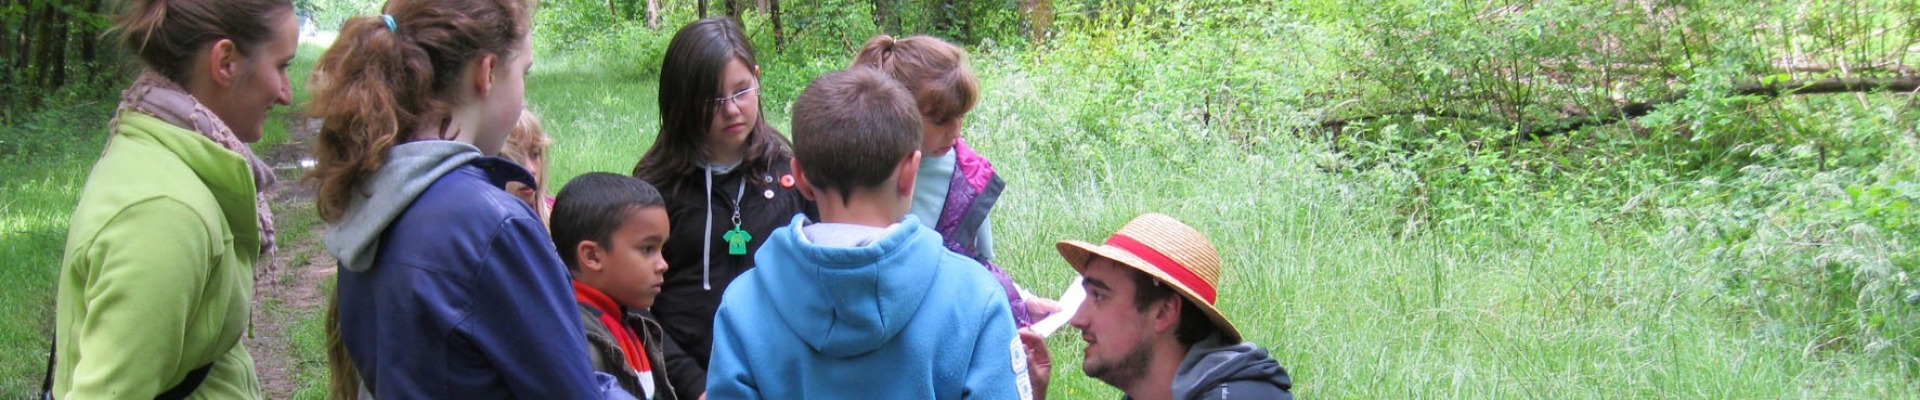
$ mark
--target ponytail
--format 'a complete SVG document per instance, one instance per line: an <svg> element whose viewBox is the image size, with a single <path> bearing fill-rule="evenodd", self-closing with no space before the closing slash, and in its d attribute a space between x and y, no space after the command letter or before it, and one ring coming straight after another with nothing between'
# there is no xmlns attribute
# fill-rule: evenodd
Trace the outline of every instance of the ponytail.
<svg viewBox="0 0 1920 400"><path fill-rule="evenodd" d="M854 66L864 66L879 69L884 72L893 64L892 60L893 50L899 41L891 36L883 34L869 39L855 58Z"/></svg>
<svg viewBox="0 0 1920 400"><path fill-rule="evenodd" d="M404 139L408 132L419 124L420 115L436 115L444 110L446 102L428 97L435 73L424 50L405 41L379 18L362 16L348 20L336 42L320 59L309 82L314 95L307 108L310 114L324 121L314 150L318 167L309 177L319 183L318 211L324 220L334 221L341 217L356 188L383 164L386 152Z"/></svg>
<svg viewBox="0 0 1920 400"><path fill-rule="evenodd" d="M325 320L327 329L324 341L327 348L327 356L329 367L328 400L356 400L361 389L362 382L357 369L348 353L339 328L339 305L338 292L329 298Z"/></svg>
<svg viewBox="0 0 1920 400"><path fill-rule="evenodd" d="M874 68L888 74L911 92L922 115L931 123L942 125L969 112L978 102L978 80L965 65L965 51L943 40L922 34L899 40L885 34L870 38L856 57L852 66Z"/></svg>
<svg viewBox="0 0 1920 400"><path fill-rule="evenodd" d="M308 83L314 95L307 108L309 114L324 121L313 151L318 165L308 178L318 183L317 207L322 220L339 221L354 197L368 195L364 182L385 163L386 153L433 119L447 119L458 70L485 54L507 55L517 42L528 38L532 0L455 0L451 1L389 0L386 14L348 19L335 43L319 60Z"/></svg>

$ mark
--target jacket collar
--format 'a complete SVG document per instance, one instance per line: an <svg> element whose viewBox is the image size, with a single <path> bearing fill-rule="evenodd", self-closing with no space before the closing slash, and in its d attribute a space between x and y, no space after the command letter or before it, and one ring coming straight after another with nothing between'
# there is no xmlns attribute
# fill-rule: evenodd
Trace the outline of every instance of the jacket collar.
<svg viewBox="0 0 1920 400"><path fill-rule="evenodd" d="M120 119L121 126L118 134L131 140L152 142L174 154L191 169L212 194L224 215L233 234L233 239L242 254L258 254L261 244L256 206L256 187L251 168L243 156L226 148L198 133L178 127L146 114L137 112L123 112Z"/></svg>

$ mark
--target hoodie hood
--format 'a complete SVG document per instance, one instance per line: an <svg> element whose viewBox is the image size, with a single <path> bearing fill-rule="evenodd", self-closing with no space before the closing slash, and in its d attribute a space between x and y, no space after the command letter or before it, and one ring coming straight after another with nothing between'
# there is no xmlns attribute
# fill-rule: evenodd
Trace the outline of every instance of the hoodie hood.
<svg viewBox="0 0 1920 400"><path fill-rule="evenodd" d="M382 232L423 192L442 176L482 156L480 150L469 144L443 140L431 140L405 143L393 147L387 154L387 160L358 190L371 195L354 197L340 220L329 224L325 240L328 253L340 261L349 271L364 272L372 268Z"/></svg>
<svg viewBox="0 0 1920 400"><path fill-rule="evenodd" d="M795 283L790 285L760 285L764 298L781 299L772 305L784 324L815 351L830 357L852 357L876 350L903 330L930 291L945 252L938 234L923 228L918 219L910 215L882 237L860 247L838 247L813 244L801 231L808 221L804 215L796 215L788 226L770 236L768 245L761 248L763 256L796 260L790 263L765 264L755 269L766 281Z"/></svg>
<svg viewBox="0 0 1920 400"><path fill-rule="evenodd" d="M1291 381L1284 368L1268 355L1268 351L1258 347L1251 342L1229 343L1218 333L1192 345L1173 378L1172 399L1187 399L1229 382L1242 381L1270 382L1282 389L1291 389Z"/></svg>

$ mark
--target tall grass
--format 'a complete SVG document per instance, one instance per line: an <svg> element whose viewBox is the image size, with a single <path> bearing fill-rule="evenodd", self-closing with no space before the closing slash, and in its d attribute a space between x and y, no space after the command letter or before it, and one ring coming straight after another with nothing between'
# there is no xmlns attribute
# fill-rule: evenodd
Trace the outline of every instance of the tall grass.
<svg viewBox="0 0 1920 400"><path fill-rule="evenodd" d="M1227 34L1201 22L1157 29L1067 32L1036 48L988 43L974 47L973 68L983 76L983 102L967 119L964 135L1009 179L1009 190L995 212L998 260L1018 281L1040 293L1058 293L1073 274L1053 249L1057 239L1101 239L1139 212L1168 212L1207 233L1224 254L1222 306L1251 340L1266 346L1293 373L1300 395L1339 398L1837 397L1899 398L1916 396L1912 365L1881 352L1823 346L1835 336L1801 320L1760 314L1727 291L1727 258L1717 256L1686 227L1719 223L1687 213L1735 209L1717 200L1669 201L1617 198L1567 202L1580 185L1627 192L1636 183L1670 178L1641 162L1615 169L1598 160L1592 174L1551 172L1521 180L1485 166L1567 156L1551 152L1425 154L1421 151L1462 151L1445 142L1429 142L1409 157L1455 157L1476 162L1449 174L1410 173L1396 164L1360 165L1314 136L1288 134L1316 121L1321 110L1299 107L1343 79L1340 44L1357 34L1347 25L1306 23L1275 14L1249 13L1223 19L1246 24ZM560 54L544 58L529 85L529 104L544 115L555 139L553 185L587 170L625 172L651 141L656 120L647 62L628 69L608 68L606 60ZM766 71L764 107L778 128L797 88L820 72L846 64L835 40L794 39L803 50L774 55L764 29L752 27ZM1119 393L1081 374L1078 334L1069 329L1049 341L1056 356L1053 398L1109 398ZM1459 191L1444 219L1431 215L1435 187ZM1088 13L1067 19L1111 24L1117 17ZM1806 199L1805 191L1790 191L1771 198ZM615 36L646 37L646 32L622 31Z"/></svg>
<svg viewBox="0 0 1920 400"><path fill-rule="evenodd" d="M1915 298L1910 292L1920 214L1912 102L1894 94L1759 103L1696 93L1666 112L1536 145L1513 140L1513 132L1404 118L1359 126L1347 137L1326 141L1310 128L1324 116L1396 107L1396 92L1447 89L1468 69L1444 58L1479 59L1477 54L1415 54L1489 47L1504 56L1533 54L1580 27L1537 18L1582 10L1570 1L1517 11L1449 3L1258 2L1242 0L1139 2L1134 15L1101 8L1122 2L1062 2L1059 28L1045 44L983 42L971 48L983 88L982 104L966 119L964 135L1010 183L994 214L998 262L1035 293L1059 293L1074 274L1053 250L1058 239L1098 240L1142 212L1165 212L1196 226L1223 252L1221 306L1250 340L1266 346L1291 373L1302 396L1335 398L1918 397ZM689 11L675 7L660 32L629 24L587 35L569 49L542 41L527 98L554 138L549 190L588 170L626 173L651 143L658 123L654 77L661 48ZM64 223L101 137L102 104L79 105L9 129L51 138L75 131L81 142L1 163L0 278L26 289L0 292L0 393L21 393L37 383ZM765 74L762 104L770 122L784 132L792 99L812 76L847 64L852 46L874 31L855 16L793 22L788 53L775 53L765 24L748 19ZM1069 328L1049 341L1056 360L1051 398L1117 398L1118 392L1081 374L1079 334ZM1725 65L1690 61L1661 67L1700 81L1729 78ZM1506 42L1499 24L1549 27L1535 41ZM294 323L296 351L314 351L315 317ZM1501 102L1527 101L1530 87L1481 86ZM1388 41L1362 22L1377 23L1436 45ZM1695 37L1645 44L1665 52L1702 39ZM1793 7L1773 6L1735 20L1791 14ZM1470 32L1472 43L1431 34L1440 27ZM1596 93L1556 87L1543 90L1581 100ZM1602 30L1641 18L1609 13ZM1828 40L1870 31L1857 21ZM1545 109L1525 105L1518 115L1537 119ZM1636 97L1658 89L1635 86L1618 89ZM1735 10L1732 3L1711 3L1700 10ZM1378 104L1345 104L1350 93ZM1411 54L1403 63L1369 63ZM1712 24L1687 27L1739 32ZM1395 92L1398 76L1413 82ZM1523 65L1528 74L1554 72Z"/></svg>
<svg viewBox="0 0 1920 400"><path fill-rule="evenodd" d="M1407 398L1780 397L1900 398L1916 394L1904 365L1857 353L1807 352L1810 333L1772 321L1754 321L1736 313L1713 292L1720 276L1689 249L1633 232L1635 227L1595 226L1577 210L1553 214L1502 215L1513 223L1456 226L1422 235L1401 236L1391 198L1373 181L1324 173L1315 166L1325 147L1283 137L1245 151L1226 134L1146 108L1104 107L1113 119L1132 122L1117 127L1127 140L1099 141L1067 155L1039 145L1094 134L1076 126L1077 105L1066 94L1094 85L1067 70L1047 65L1017 67L990 54L975 65L987 75L984 104L969 117L965 134L1008 177L1010 188L994 217L1001 261L1017 279L1044 293L1057 292L1072 274L1053 249L1052 242L1063 238L1100 239L1139 212L1162 211L1195 225L1221 249L1226 268L1220 303L1250 340L1268 346L1293 375L1301 395L1340 398ZM1078 372L1081 344L1073 332L1054 338L1056 398L1105 398L1117 393Z"/></svg>

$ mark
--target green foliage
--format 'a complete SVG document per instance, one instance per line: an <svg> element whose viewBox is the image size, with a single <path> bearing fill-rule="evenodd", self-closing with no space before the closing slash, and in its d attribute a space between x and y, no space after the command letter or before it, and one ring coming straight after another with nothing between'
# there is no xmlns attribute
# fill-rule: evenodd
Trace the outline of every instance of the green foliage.
<svg viewBox="0 0 1920 400"><path fill-rule="evenodd" d="M31 114L48 107L69 105L74 94L91 95L101 88L101 81L118 79L120 58L113 43L102 34L111 24L111 7L99 0L84 2L12 1L0 6L0 44L0 124L11 124L20 116ZM4 153L4 145L0 143L0 153Z"/></svg>
<svg viewBox="0 0 1920 400"><path fill-rule="evenodd" d="M1913 368L1920 342L1920 287L1912 283L1914 241L1909 154L1917 119L1907 94L1812 95L1781 98L1735 92L1745 84L1896 75L1916 58L1901 50L1917 42L1907 27L1915 2L1751 5L1731 2L1641 3L1539 2L1515 5L1462 2L1388 2L1084 1L1062 5L1060 32L1032 57L1040 75L1065 74L1100 78L1042 84L1060 93L1043 101L1073 105L1048 111L1068 114L1054 127L1065 134L1022 138L1070 164L1111 165L1113 150L1143 150L1175 164L1189 159L1195 142L1235 142L1244 154L1278 156L1298 137L1328 146L1307 159L1313 165L1359 183L1377 200L1355 206L1388 217L1356 221L1408 241L1440 236L1471 242L1525 240L1545 221L1569 224L1617 241L1649 240L1677 244L1668 255L1689 263L1693 273L1714 278L1712 298L1759 333L1785 325L1800 347L1841 353L1859 352ZM1656 105L1646 116L1567 129L1571 121L1608 115L1635 101ZM1854 65L1851 70L1821 70L1821 66Z"/></svg>
<svg viewBox="0 0 1920 400"><path fill-rule="evenodd" d="M1912 365L1920 348L1920 287L1912 283L1914 232L1910 206L1913 169L1908 162L1916 120L1908 95L1870 94L1780 98L1736 92L1739 86L1838 77L1888 77L1916 58L1893 51L1920 41L1906 26L1915 2L1750 5L1712 1L1662 4L1550 2L1508 6L1458 2L1294 3L1294 10L1316 27L1344 32L1304 46L1328 46L1337 59L1316 64L1350 78L1331 83L1324 99L1310 98L1304 106L1318 109L1321 121L1347 119L1332 132L1335 156L1321 166L1386 185L1403 233L1523 232L1533 215L1552 215L1693 247L1677 254L1719 279L1715 295L1738 315L1759 316L1752 325L1785 324L1814 332L1805 347L1811 350L1861 350ZM1544 140L1528 134L1581 118L1612 113L1635 101L1659 106L1641 118L1569 131L1550 130Z"/></svg>
<svg viewBox="0 0 1920 400"><path fill-rule="evenodd" d="M610 28L617 28L627 22L608 14L604 2L587 0L564 0L562 1L542 2L535 16L535 31L536 49L566 51L595 48L579 46L589 40L606 34Z"/></svg>
<svg viewBox="0 0 1920 400"><path fill-rule="evenodd" d="M1043 41L1028 42L1018 2L995 0L917 1L783 1L784 47L767 15L751 11L741 17L763 67L763 107L774 126L784 128L792 99L814 76L846 66L865 39L879 33L930 33L967 45L984 91L962 132L1011 184L994 216L999 263L1035 293L1057 293L1072 276L1051 249L1057 239L1097 239L1139 212L1168 212L1207 232L1226 260L1221 299L1227 314L1293 372L1300 395L1323 397L1667 397L1679 392L1714 398L1781 397L1908 398L1920 350L1920 118L1911 93L1859 93L1776 97L1739 91L1743 85L1912 75L1920 2L1479 2L1459 1L1059 0ZM654 80L665 45L678 27L696 18L693 2L667 1L662 27L606 11L604 1L544 1L536 30L537 65L528 82L528 100L556 140L550 152L555 186L586 171L626 172L650 143L657 123ZM66 211L16 198L70 199L96 146L61 146L61 124L81 111L21 117L0 140L0 171L8 177L3 245L15 259L46 258ZM1071 329L1053 338L1055 398L1113 398L1114 390L1079 373L1080 339ZM1640 102L1657 105L1643 115L1611 121L1601 118ZM294 334L298 352L313 352L311 328L303 321ZM14 281L51 280L49 272L0 270ZM11 371L32 354L3 353ZM45 134L17 140L14 125Z"/></svg>
<svg viewBox="0 0 1920 400"><path fill-rule="evenodd" d="M843 57L850 60L852 55L859 50L867 39L884 31L873 18L874 8L872 0L821 0L809 2L787 2L782 5L792 53ZM756 39L770 34L772 27L750 22L749 29L754 30ZM759 45L764 41L756 40L756 47L764 54L770 52L774 47ZM894 31L898 35L906 31Z"/></svg>
<svg viewBox="0 0 1920 400"><path fill-rule="evenodd" d="M378 15L381 7L385 4L386 0L293 0L296 10L311 19L317 29L331 31L338 31L346 20L357 16Z"/></svg>

